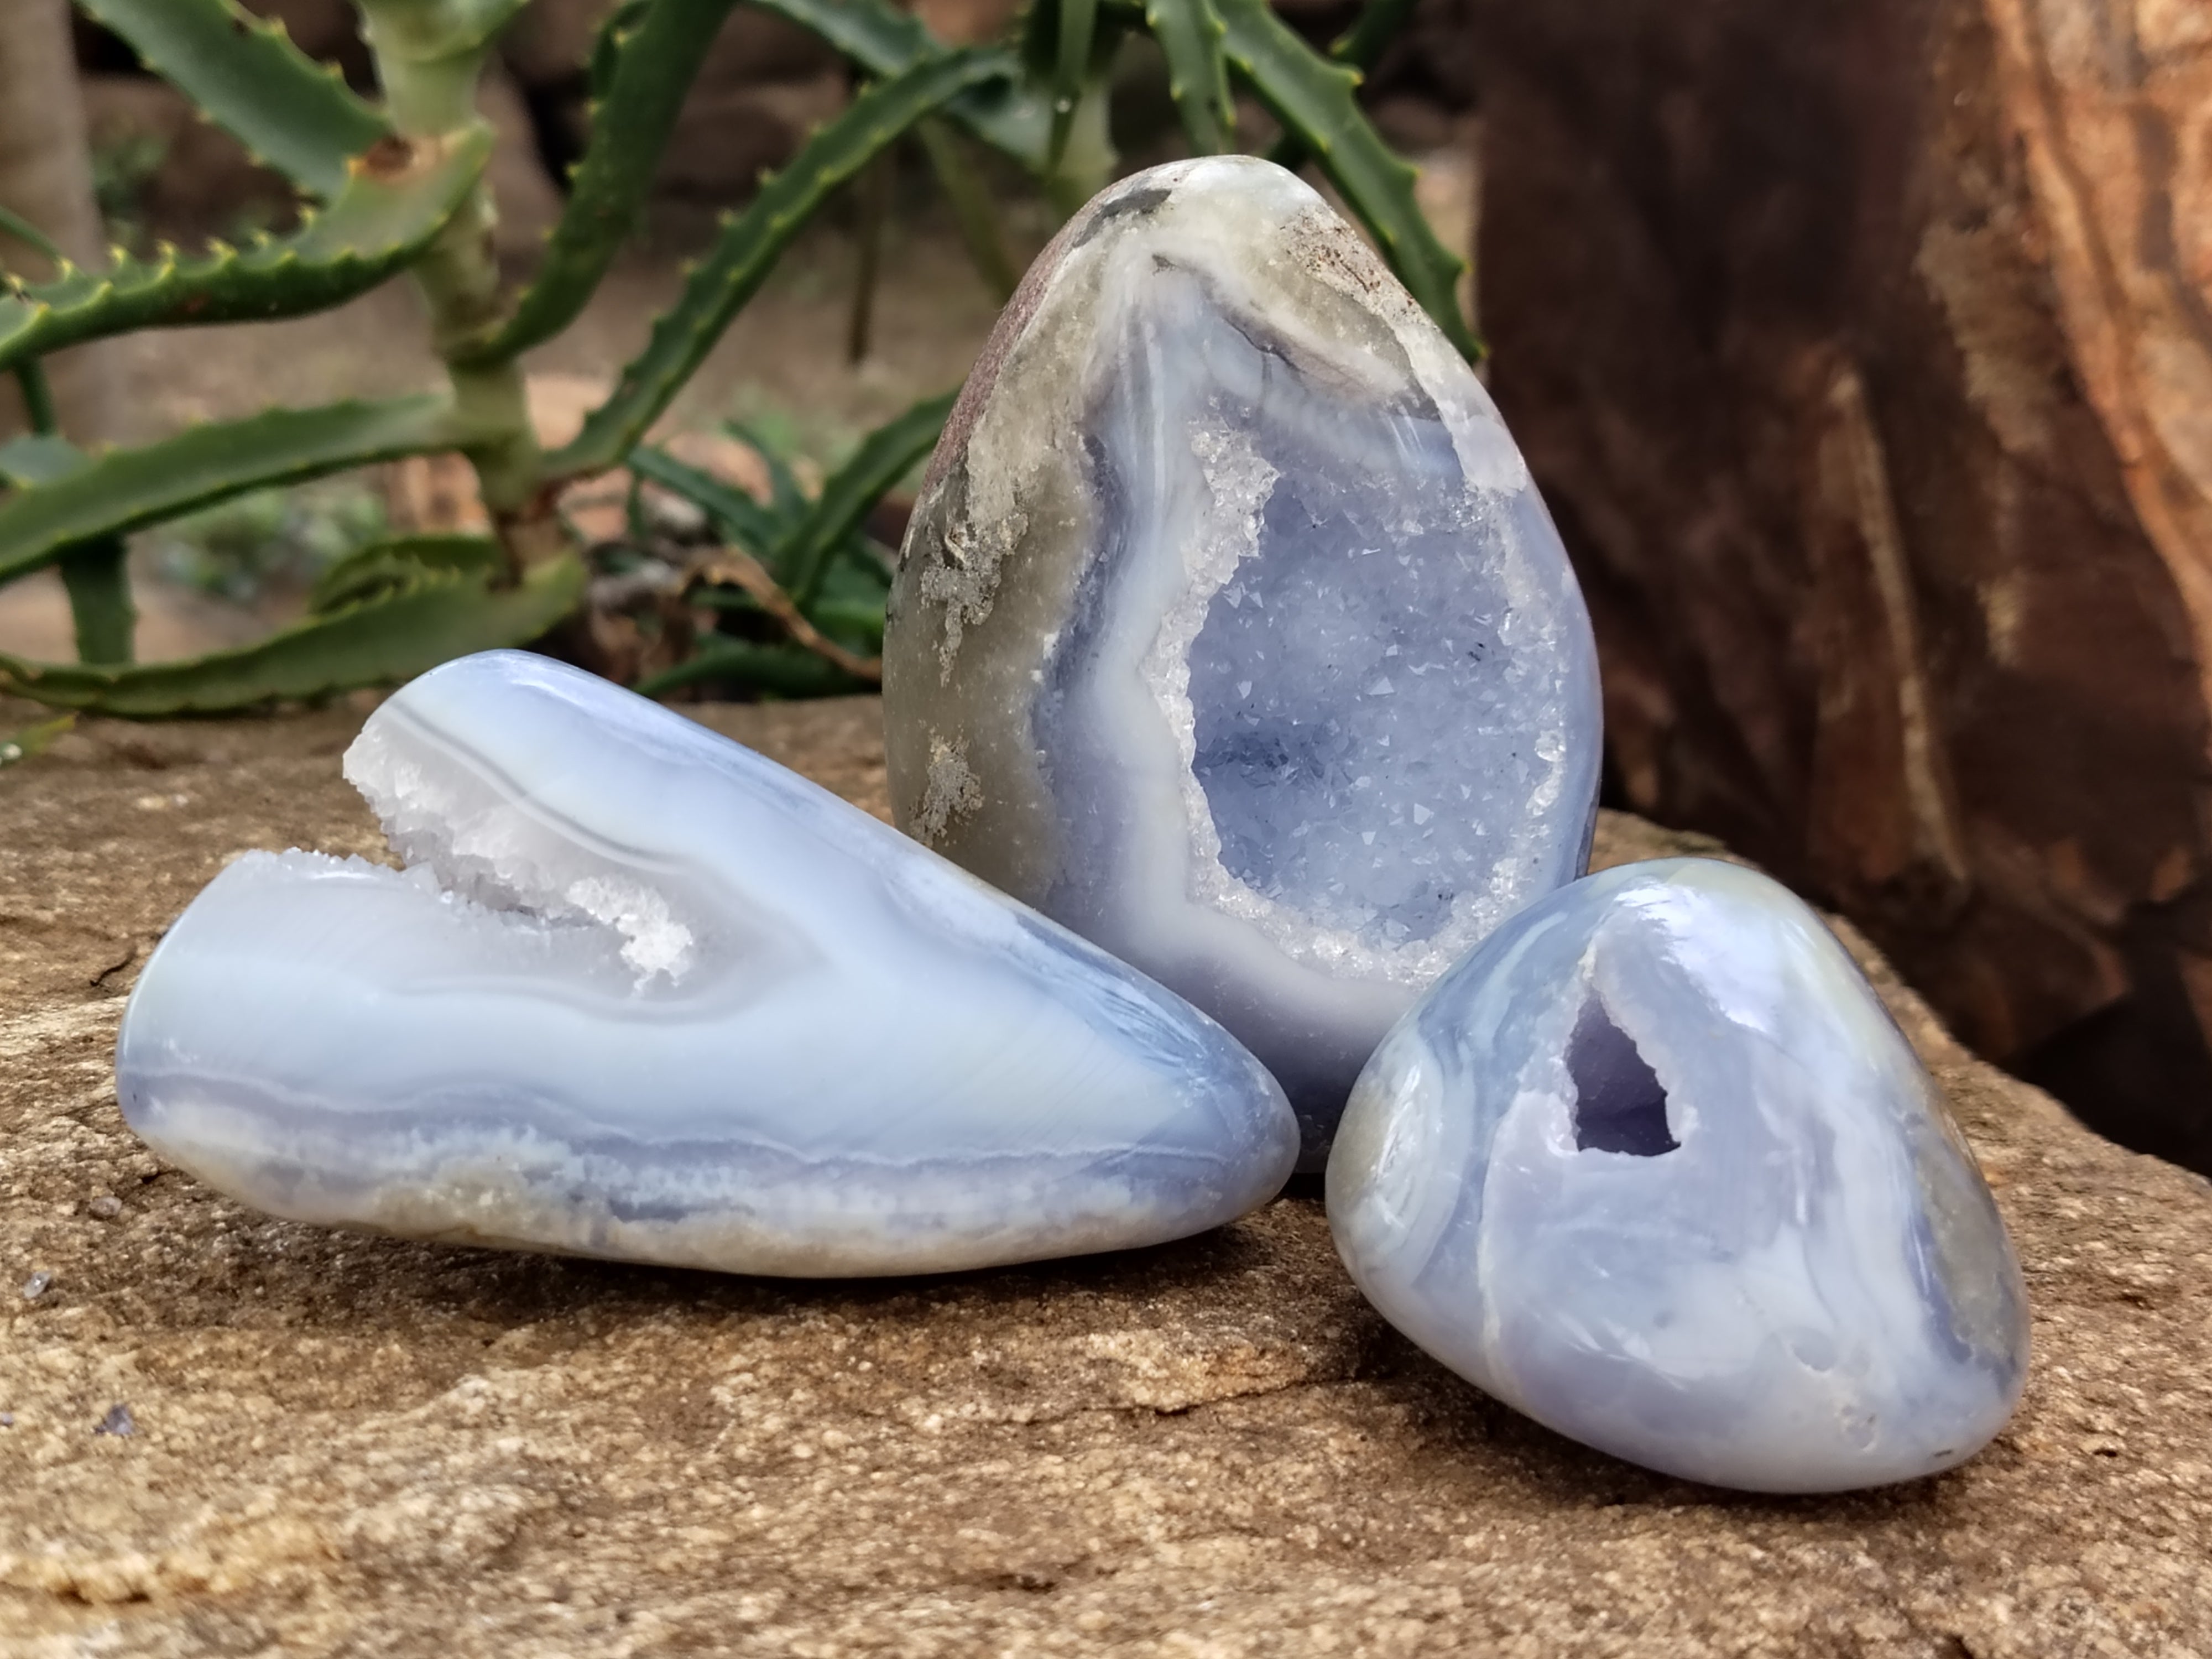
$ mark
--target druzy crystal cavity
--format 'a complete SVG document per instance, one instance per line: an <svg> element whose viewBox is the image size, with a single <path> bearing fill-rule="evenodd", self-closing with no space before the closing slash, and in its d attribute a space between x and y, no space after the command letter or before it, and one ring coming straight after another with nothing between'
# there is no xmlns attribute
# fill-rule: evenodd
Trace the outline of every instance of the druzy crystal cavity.
<svg viewBox="0 0 2212 1659"><path fill-rule="evenodd" d="M424 1237L779 1275L898 1273L972 1267L1156 1243L1220 1224L1270 1197L1291 1169L1297 1127L1273 1079L1222 1030L1169 993L797 775L642 698L541 658L495 652L447 665L410 685L375 712L344 761L407 869L300 852L240 858L194 902L152 957L128 1005L118 1048L118 1097L130 1124L155 1149L230 1194L280 1216Z"/></svg>
<svg viewBox="0 0 2212 1659"><path fill-rule="evenodd" d="M1577 882L1512 919L1428 992L1383 1042L1358 1083L1328 1169L1328 1206L1340 1253L1369 1299L1414 1342L1487 1392L1565 1435L1652 1468L1717 1485L1769 1492L1826 1492L1910 1479L1953 1467L1987 1443L2010 1414L2024 1380L2029 1333L2021 1276L1993 1200L1929 1077L1842 946L1804 904L1767 878L1730 865L1691 859L1625 866Z"/></svg>
<svg viewBox="0 0 2212 1659"><path fill-rule="evenodd" d="M924 483L893 592L884 660L894 810L915 836L1178 990L1237 1032L1285 1083L1316 1168L1352 1079L1382 1035L1425 985L1514 910L1580 873L1592 817L1601 742L1596 670L1586 613L1564 553L1518 452L1473 372L1358 237L1299 179L1263 161L1222 156L1152 169L1109 188L1073 221L1029 273L962 396Z"/></svg>

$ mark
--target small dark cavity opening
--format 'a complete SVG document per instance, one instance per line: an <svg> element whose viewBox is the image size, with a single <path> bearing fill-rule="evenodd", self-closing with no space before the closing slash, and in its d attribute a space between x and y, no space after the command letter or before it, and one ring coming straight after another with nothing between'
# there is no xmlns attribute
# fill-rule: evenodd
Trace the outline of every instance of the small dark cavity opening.
<svg viewBox="0 0 2212 1659"><path fill-rule="evenodd" d="M1652 1158L1678 1148L1668 1120L1666 1091L1630 1036L1615 1024L1601 1001L1594 997L1584 1004L1567 1047L1566 1063L1577 1095L1574 1110L1577 1147Z"/></svg>

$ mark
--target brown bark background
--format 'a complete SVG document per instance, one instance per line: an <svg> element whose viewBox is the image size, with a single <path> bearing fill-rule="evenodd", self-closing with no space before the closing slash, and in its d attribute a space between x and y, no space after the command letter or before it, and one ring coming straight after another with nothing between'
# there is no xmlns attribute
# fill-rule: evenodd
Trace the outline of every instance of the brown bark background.
<svg viewBox="0 0 2212 1659"><path fill-rule="evenodd" d="M69 257L80 264L97 264L104 253L104 236L94 192L84 111L79 94L68 0L8 0L0 36L0 203L36 227ZM104 436L108 429L110 380L98 349L81 349L55 356L47 366L64 428L82 441ZM0 232L0 265L29 276L48 276L49 262L34 249ZM21 413L13 376L0 377L0 433L21 428Z"/></svg>
<svg viewBox="0 0 2212 1659"><path fill-rule="evenodd" d="M2130 1144L2212 1170L2212 841L2206 817L2212 641L2212 0L1581 0L1557 6L1458 0L1482 107L1481 319L1495 351L1492 385L1576 555L1604 652L1612 790L1620 805L1717 834L1860 921L1974 1046L2051 1087L2094 1124Z"/></svg>

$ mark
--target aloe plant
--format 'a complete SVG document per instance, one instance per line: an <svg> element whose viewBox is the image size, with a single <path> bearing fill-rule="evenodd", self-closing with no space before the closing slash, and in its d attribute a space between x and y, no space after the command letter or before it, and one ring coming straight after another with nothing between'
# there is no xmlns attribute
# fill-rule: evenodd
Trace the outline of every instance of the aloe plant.
<svg viewBox="0 0 2212 1659"><path fill-rule="evenodd" d="M457 653L538 637L577 609L592 574L658 561L647 588L682 612L714 618L683 660L656 671L640 689L733 678L790 695L866 685L880 645L887 562L865 526L878 501L930 449L951 402L933 398L869 436L811 499L782 471L760 501L641 442L810 218L860 173L913 133L944 185L985 277L1003 290L1011 277L981 190L957 148L978 141L1022 166L1066 210L1111 176L1105 86L1118 42L1141 30L1162 47L1179 117L1194 150L1220 151L1233 141L1232 84L1246 87L1282 127L1281 159L1315 163L1462 350L1480 350L1451 299L1459 267L1414 208L1411 170L1385 149L1352 98L1358 75L1406 14L1407 0L1380 0L1330 58L1315 52L1258 0L1038 0L1008 41L955 50L888 0L749 0L815 33L849 61L863 89L722 231L645 346L571 444L543 451L528 420L518 358L576 319L629 234L694 73L737 0L625 0L610 12L590 63L594 139L572 175L567 209L531 279L504 289L490 250L489 133L474 113L477 75L496 36L526 0L357 0L383 92L365 100L232 0L76 0L302 195L299 228L248 246L111 259L36 282L9 276L0 297L0 371L18 378L33 432L0 447L0 583L58 565L73 605L79 661L50 665L0 656L0 689L68 708L144 716L228 709L400 678ZM361 550L324 574L302 621L253 646L177 663L134 664L123 537L238 496L398 458L456 452L472 465L492 526L488 537L397 537ZM131 448L85 452L57 430L40 360L54 350L130 331L291 317L332 307L393 279L420 289L446 383L434 393L264 411ZM626 546L584 550L556 505L570 482L619 466L691 505L707 534L671 565L643 522ZM0 228L37 244L37 230L0 207Z"/></svg>

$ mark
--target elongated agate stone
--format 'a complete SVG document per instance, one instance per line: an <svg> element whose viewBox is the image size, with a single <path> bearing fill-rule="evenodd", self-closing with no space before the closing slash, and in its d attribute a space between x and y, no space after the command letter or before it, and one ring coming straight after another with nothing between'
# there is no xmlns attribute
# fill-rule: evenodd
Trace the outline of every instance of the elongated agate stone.
<svg viewBox="0 0 2212 1659"><path fill-rule="evenodd" d="M1295 176L1254 158L1218 157L1154 168L1110 187L1073 221L1030 271L962 394L923 483L891 598L884 660L894 811L915 836L1166 983L1224 1023L1276 1073L1301 1116L1308 1167L1318 1168L1350 1085L1376 1043L1424 986L1513 911L1581 872L1593 817L1601 725L1592 641L1579 590L1522 458L1473 372L1356 234Z"/></svg>
<svg viewBox="0 0 2212 1659"><path fill-rule="evenodd" d="M1955 1466L1995 1436L2018 1401L2028 1353L2028 1319L2021 1277L1996 1205L1930 1079L1844 951L1809 908L1768 878L1727 864L1687 859L1623 866L1577 882L1514 918L1436 984L1389 1035L1358 1082L1328 1170L1328 1206L1339 1250L1362 1290L1390 1322L1462 1376L1565 1435L1660 1471L1717 1485L1775 1492L1835 1491L1909 1479Z"/></svg>
<svg viewBox="0 0 2212 1659"><path fill-rule="evenodd" d="M228 1194L280 1216L420 1237L775 1275L894 1274L960 1268L1154 1243L1224 1224L1274 1194L1296 1157L1295 1120L1265 1070L1218 1026L1164 990L796 775L646 700L548 659L504 651L459 659L418 679L378 708L345 757L345 773L377 811L406 871L302 852L241 857L199 896L158 947L130 1000L118 1047L118 1097L128 1121L152 1147Z"/></svg>

